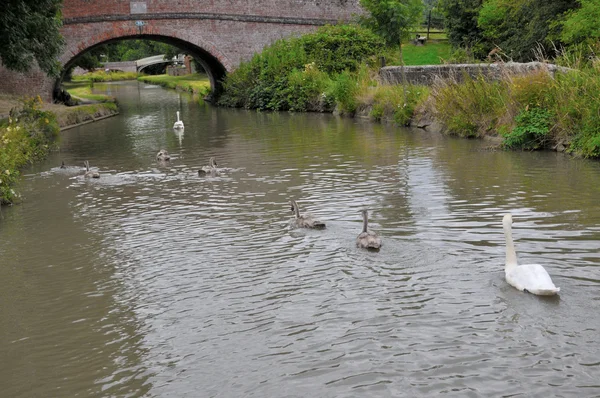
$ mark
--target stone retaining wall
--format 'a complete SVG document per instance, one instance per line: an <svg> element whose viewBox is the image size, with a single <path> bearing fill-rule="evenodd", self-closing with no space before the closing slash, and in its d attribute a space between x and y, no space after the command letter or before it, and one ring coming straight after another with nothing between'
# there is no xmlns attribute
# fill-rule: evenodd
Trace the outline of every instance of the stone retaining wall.
<svg viewBox="0 0 600 398"><path fill-rule="evenodd" d="M553 75L557 72L564 72L570 69L550 64L538 62L520 63L508 62L510 63L478 64L453 64L443 65L409 66L405 66L406 79L409 84L430 85L437 79L455 79L459 81L466 75L473 77L483 76L488 79L496 80L507 74L524 74L539 70L545 70ZM400 66L389 66L381 68L379 74L383 84L394 85L402 84L402 75Z"/></svg>

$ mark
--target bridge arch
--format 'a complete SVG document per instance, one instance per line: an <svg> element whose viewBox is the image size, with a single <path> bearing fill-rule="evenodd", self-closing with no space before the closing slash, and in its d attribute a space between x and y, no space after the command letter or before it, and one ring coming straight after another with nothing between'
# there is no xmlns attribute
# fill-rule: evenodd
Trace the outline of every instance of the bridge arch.
<svg viewBox="0 0 600 398"><path fill-rule="evenodd" d="M205 41L200 37L194 36L184 30L175 34L171 32L163 32L158 28L148 29L141 34L139 28L119 29L114 29L113 24L108 24L107 28L87 37L83 40L67 45L66 49L60 59L63 69L62 75L56 80L54 93L58 92L66 73L80 56L98 46L129 39L158 41L175 46L196 59L204 69L209 79L211 86L211 96L218 96L222 88L222 82L228 70L233 70L233 65L227 57L223 54L211 43Z"/></svg>
<svg viewBox="0 0 600 398"><path fill-rule="evenodd" d="M277 39L314 31L318 26L351 20L363 13L358 0L257 0L183 1L161 0L62 0L62 11L63 25L60 31L65 39L65 48L59 60L63 66L70 66L75 58L97 45L126 38L148 38L175 44L197 58L209 74L214 93L219 89L222 77L227 72L234 70L242 61L247 60ZM11 71L0 65L0 92L21 95L41 95L44 100L51 100L55 90L62 80L46 76L36 65L27 73Z"/></svg>
<svg viewBox="0 0 600 398"><path fill-rule="evenodd" d="M159 64L167 64L173 62L173 59L165 59L165 54L160 55L152 56L135 61L136 67L136 72L140 73L147 67ZM184 62L184 57L181 53L177 57L177 62L182 63Z"/></svg>

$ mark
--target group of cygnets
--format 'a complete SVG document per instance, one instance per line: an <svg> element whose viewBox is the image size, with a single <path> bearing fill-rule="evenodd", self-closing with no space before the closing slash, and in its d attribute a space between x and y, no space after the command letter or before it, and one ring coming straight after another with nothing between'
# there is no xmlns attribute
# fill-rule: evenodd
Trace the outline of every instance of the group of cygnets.
<svg viewBox="0 0 600 398"><path fill-rule="evenodd" d="M356 242L357 247L373 250L379 250L382 244L380 238L375 232L368 230L368 211L365 209L361 211L363 218L363 230L358 236ZM293 225L300 228L323 229L326 227L325 223L314 218L309 214L300 214L299 207L295 200L290 199L291 210L294 215ZM208 165L201 167L198 171L199 176L218 175L217 163L214 157L210 157ZM170 160L170 156L166 150L162 149L157 153L156 159L162 162Z"/></svg>
<svg viewBox="0 0 600 398"><path fill-rule="evenodd" d="M554 285L549 275L542 265L536 264L518 264L517 257L512 237L512 214L506 214L503 218L503 226L506 244L505 278L507 282L518 290L538 295L555 295L561 290ZM368 230L368 210L361 210L363 221L362 232L356 237L356 247L372 250L380 250L382 243L381 239L375 232ZM295 200L291 198L290 203L294 218L293 225L300 228L322 229L326 227L325 223L313 217L309 214L300 214L299 207ZM198 171L198 176L218 175L217 163L214 157L210 157L208 165L201 167ZM89 178L99 178L100 174L96 171L90 170L89 162L85 160L86 171L84 177ZM162 149L156 155L157 161L170 161L170 156L166 150ZM177 112L177 120L173 127L177 130L183 129L183 123L179 117L179 112ZM60 168L65 168L64 161Z"/></svg>
<svg viewBox="0 0 600 398"><path fill-rule="evenodd" d="M198 176L214 175L213 176L218 174L217 162L214 157L210 157L209 164L201 167L198 171ZM170 155L165 149L161 149L156 156L157 161L163 162L170 161Z"/></svg>
<svg viewBox="0 0 600 398"><path fill-rule="evenodd" d="M518 265L517 258L512 237L512 216L508 214L503 217L503 223L506 245L505 277L507 282L519 290L538 295L555 295L561 290L554 285L550 277L544 267L538 264L530 264ZM361 212L363 219L363 225L362 232L356 237L356 247L378 251L382 245L382 240L376 233L368 229L368 211L364 208ZM292 222L295 227L315 229L324 229L327 225L309 214L301 214L297 202L291 198L290 203L294 218ZM210 157L209 166L203 166L198 172L199 176L214 175L218 174L217 164L214 157ZM169 161L170 157L166 150L160 150L157 155L157 161Z"/></svg>
<svg viewBox="0 0 600 398"><path fill-rule="evenodd" d="M358 236L356 240L356 247L374 250L379 250L382 244L381 238L373 231L368 230L368 211L364 208L361 212L363 217L363 227L362 231ZM319 220L315 219L309 214L300 214L298 205L295 200L291 199L290 202L292 211L295 218L293 222L295 226L302 228L323 229L326 227L325 223Z"/></svg>

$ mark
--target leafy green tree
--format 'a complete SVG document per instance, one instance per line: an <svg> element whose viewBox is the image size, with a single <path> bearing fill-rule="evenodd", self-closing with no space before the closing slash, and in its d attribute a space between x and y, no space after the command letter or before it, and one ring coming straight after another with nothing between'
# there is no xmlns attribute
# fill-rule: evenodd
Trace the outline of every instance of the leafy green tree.
<svg viewBox="0 0 600 398"><path fill-rule="evenodd" d="M481 43L482 33L478 23L479 12L484 0L440 0L438 6L444 15L447 35L450 43L456 48L465 48L470 50L476 56L483 56L487 53L481 49Z"/></svg>
<svg viewBox="0 0 600 398"><path fill-rule="evenodd" d="M408 38L412 29L420 24L423 13L424 5L422 0L360 0L361 6L365 8L371 15L362 18L362 22L385 40L388 45L399 45L403 40Z"/></svg>
<svg viewBox="0 0 600 398"><path fill-rule="evenodd" d="M404 98L407 98L406 91L406 78L402 50L402 40L408 39L411 30L419 24L423 15L424 5L423 0L360 0L360 4L371 14L367 17L363 17L362 22L383 38L388 45L399 45L401 71L403 82Z"/></svg>
<svg viewBox="0 0 600 398"><path fill-rule="evenodd" d="M570 45L583 43L586 44L598 43L600 40L600 3L596 0L579 0L579 8L571 10L565 14L565 19L559 22L562 27L562 31L560 35L561 40L566 44Z"/></svg>
<svg viewBox="0 0 600 398"><path fill-rule="evenodd" d="M577 6L576 0L524 0L520 1L508 0L486 0L479 11L478 24L482 34L485 49L489 50L495 46L500 47L505 54L515 61L529 61L535 59L540 49L546 54L551 52L555 44L550 39L558 34L552 29L558 26L554 22L565 12Z"/></svg>
<svg viewBox="0 0 600 398"><path fill-rule="evenodd" d="M43 71L52 76L58 76L60 69L60 65L58 61L58 56L64 41L59 31L62 25L60 12L61 0L1 0L0 5L0 59L3 65L9 69L21 72L28 71L35 61Z"/></svg>

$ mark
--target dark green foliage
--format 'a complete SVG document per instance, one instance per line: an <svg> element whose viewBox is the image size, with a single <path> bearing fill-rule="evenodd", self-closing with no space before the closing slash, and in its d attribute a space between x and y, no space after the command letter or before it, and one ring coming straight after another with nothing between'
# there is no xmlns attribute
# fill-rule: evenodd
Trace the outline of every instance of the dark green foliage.
<svg viewBox="0 0 600 398"><path fill-rule="evenodd" d="M308 60L315 63L318 69L329 74L334 73L339 73L345 70L356 71L360 61L383 50L383 43L375 34L368 30L360 29L355 26L349 25L333 25L323 27L313 34L306 35L300 39Z"/></svg>
<svg viewBox="0 0 600 398"><path fill-rule="evenodd" d="M93 54L95 53L91 51L84 54L78 58L75 65L72 66L77 66L85 70L89 71L93 71L98 68L102 67L101 61L97 54Z"/></svg>
<svg viewBox="0 0 600 398"><path fill-rule="evenodd" d="M348 72L344 72L338 76L333 83L329 95L337 100L340 110L345 113L352 114L355 112L357 107L356 96L358 89L356 78Z"/></svg>
<svg viewBox="0 0 600 398"><path fill-rule="evenodd" d="M503 146L507 148L533 150L547 147L550 141L550 130L552 125L553 117L551 112L542 108L524 108L515 118L516 125L512 131L504 135Z"/></svg>
<svg viewBox="0 0 600 398"><path fill-rule="evenodd" d="M57 59L64 41L59 30L62 25L60 12L61 0L1 0L0 5L0 59L5 67L17 71L23 72L28 71L35 60L43 71L52 76L58 76L61 69Z"/></svg>
<svg viewBox="0 0 600 398"><path fill-rule="evenodd" d="M592 114L582 123L581 130L577 133L573 139L571 147L571 151L577 154L581 154L585 157L589 157L600 158L600 116L597 114Z"/></svg>
<svg viewBox="0 0 600 398"><path fill-rule="evenodd" d="M360 0L360 5L368 11L369 15L361 19L363 24L371 29L382 37L388 45L396 45L408 37L411 31L421 20L423 11L425 6L422 0Z"/></svg>
<svg viewBox="0 0 600 398"><path fill-rule="evenodd" d="M487 53L486 48L481 44L482 33L477 22L479 12L484 0L440 0L438 6L444 15L446 24L446 32L450 43L456 48L468 48L475 56L484 57Z"/></svg>
<svg viewBox="0 0 600 398"><path fill-rule="evenodd" d="M322 111L331 107L333 100L330 87L337 74L343 71L355 71L360 63L383 49L383 41L367 29L352 25L345 26L325 26L310 34L301 37L278 41L264 49L260 54L256 54L249 62L242 63L237 70L228 75L224 83L224 91L219 100L220 105L225 106L269 110Z"/></svg>
<svg viewBox="0 0 600 398"><path fill-rule="evenodd" d="M565 12L578 7L578 0L523 0L519 1L501 0L440 0L439 6L445 14L447 34L452 45L457 48L467 48L476 58L484 59L493 48L499 47L502 53L512 60L525 62L538 59L540 55L546 56L554 54L554 48L560 47L561 31L561 25L557 22Z"/></svg>
<svg viewBox="0 0 600 398"><path fill-rule="evenodd" d="M553 38L558 39L558 25L551 23L567 11L577 6L576 0L529 0L517 2L502 0L486 0L479 14L478 21L486 47L490 49L494 46L498 46L511 60L523 62L535 60L540 51L544 54L553 54L554 46L561 43L549 41Z"/></svg>
<svg viewBox="0 0 600 398"><path fill-rule="evenodd" d="M569 11L562 20L556 22L562 29L560 35L560 39L567 44L579 44L596 45L600 39L600 3L596 0L579 0L580 7Z"/></svg>

